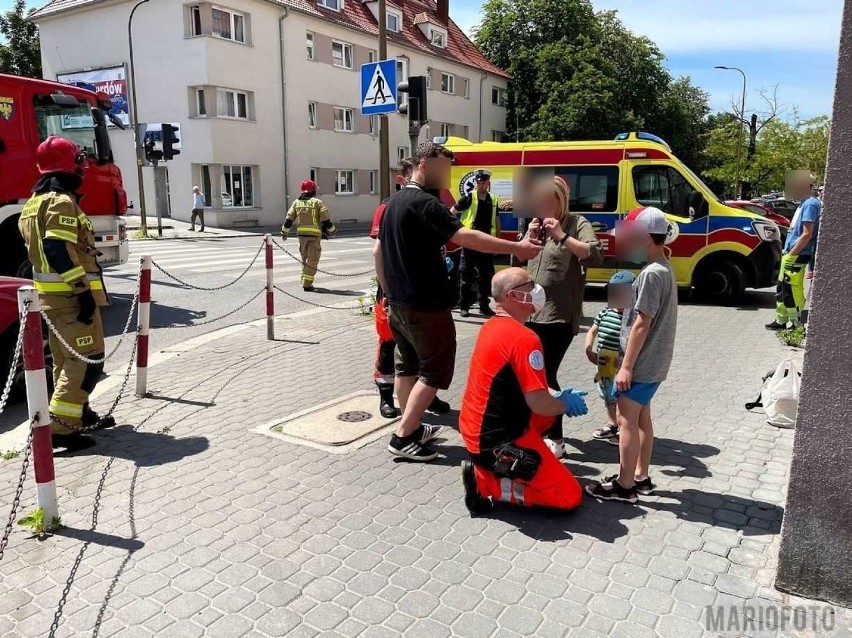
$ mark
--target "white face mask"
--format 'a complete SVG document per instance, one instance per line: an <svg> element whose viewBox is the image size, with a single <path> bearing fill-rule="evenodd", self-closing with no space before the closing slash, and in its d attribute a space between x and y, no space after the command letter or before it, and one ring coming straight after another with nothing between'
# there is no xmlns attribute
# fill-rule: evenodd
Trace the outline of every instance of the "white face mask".
<svg viewBox="0 0 852 638"><path fill-rule="evenodd" d="M524 296L518 301L532 305L536 312L540 311L544 306L546 302L546 294L542 286L538 284L534 284L533 288L530 292L512 291Z"/></svg>

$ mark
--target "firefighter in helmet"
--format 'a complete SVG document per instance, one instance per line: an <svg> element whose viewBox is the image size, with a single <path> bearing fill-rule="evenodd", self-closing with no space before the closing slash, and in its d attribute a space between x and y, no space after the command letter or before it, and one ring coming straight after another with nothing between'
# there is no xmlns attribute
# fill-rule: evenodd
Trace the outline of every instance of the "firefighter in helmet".
<svg viewBox="0 0 852 638"><path fill-rule="evenodd" d="M85 155L77 145L63 138L51 135L37 148L36 161L41 176L20 216L19 225L33 269L33 278L42 309L66 342L78 353L90 359L103 359L105 350L102 319L99 308L109 304L97 258L92 224L77 203L86 165ZM79 449L93 445L95 441L82 433L83 428L92 429L114 425L112 417L101 419L88 405L88 398L102 374L103 363L86 363L67 350L51 331L49 338L54 361L53 377L54 389L50 402L51 428L54 446Z"/></svg>
<svg viewBox="0 0 852 638"><path fill-rule="evenodd" d="M281 234L282 240L286 239L295 222L297 226L302 264L301 280L304 291L309 292L314 291L314 280L321 254L321 239L327 239L333 237L336 232L336 228L331 220L327 206L317 196L317 184L311 180L304 180L301 184L301 195L292 205L286 215Z"/></svg>

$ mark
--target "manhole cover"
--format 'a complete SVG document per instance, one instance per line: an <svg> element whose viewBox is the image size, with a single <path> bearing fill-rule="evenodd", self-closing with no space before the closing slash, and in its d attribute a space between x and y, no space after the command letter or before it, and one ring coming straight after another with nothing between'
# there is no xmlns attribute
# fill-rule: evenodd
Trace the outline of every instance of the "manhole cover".
<svg viewBox="0 0 852 638"><path fill-rule="evenodd" d="M348 411L338 415L337 418L338 420L346 422L361 422L366 421L372 418L371 413L364 411Z"/></svg>

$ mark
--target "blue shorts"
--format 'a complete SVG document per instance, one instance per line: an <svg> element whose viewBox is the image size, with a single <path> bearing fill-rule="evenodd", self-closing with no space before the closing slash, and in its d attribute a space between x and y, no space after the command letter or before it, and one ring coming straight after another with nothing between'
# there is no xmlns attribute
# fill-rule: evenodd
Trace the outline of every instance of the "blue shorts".
<svg viewBox="0 0 852 638"><path fill-rule="evenodd" d="M629 390L622 392L618 392L616 396L627 398L643 406L645 406L649 404L660 386L661 382L633 382Z"/></svg>

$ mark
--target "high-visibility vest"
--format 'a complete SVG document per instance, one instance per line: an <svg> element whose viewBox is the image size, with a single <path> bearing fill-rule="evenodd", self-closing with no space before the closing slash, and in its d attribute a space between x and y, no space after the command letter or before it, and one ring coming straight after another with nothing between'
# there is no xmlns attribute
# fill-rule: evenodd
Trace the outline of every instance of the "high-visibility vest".
<svg viewBox="0 0 852 638"><path fill-rule="evenodd" d="M460 219L461 224L468 228L473 228L477 213L479 202L480 200L475 192L471 194L472 202L469 208L462 212ZM490 232L492 236L497 236L497 225L498 201L496 197L491 195L492 208L491 223L491 228Z"/></svg>
<svg viewBox="0 0 852 638"><path fill-rule="evenodd" d="M98 264L92 224L71 195L63 192L52 191L33 195L24 207L19 220L19 228L27 248L29 259L33 266L34 286L49 308L71 307L77 303L75 295L87 289L91 291L98 306L109 305ZM49 263L44 251L43 242L47 239L59 240L65 243L72 267L64 272L56 272Z"/></svg>

